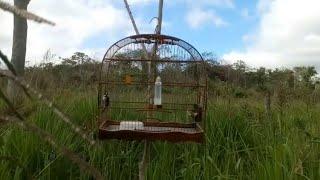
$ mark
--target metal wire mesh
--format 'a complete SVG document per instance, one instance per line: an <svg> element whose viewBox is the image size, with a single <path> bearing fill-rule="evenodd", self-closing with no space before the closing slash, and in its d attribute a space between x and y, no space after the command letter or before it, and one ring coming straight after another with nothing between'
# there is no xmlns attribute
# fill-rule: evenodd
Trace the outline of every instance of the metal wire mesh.
<svg viewBox="0 0 320 180"><path fill-rule="evenodd" d="M206 106L207 82L205 68L205 63L199 53L193 46L182 40L171 36L147 34L131 36L123 39L111 46L104 56L101 68L101 73L99 85L99 93L98 100L102 118L109 120L120 121L121 124L113 125L107 127L110 131L125 130L145 131L164 132L169 131L194 132L196 126L188 128L177 124L184 124L191 123L203 125L201 122L204 117ZM157 76L161 77L162 85L162 106L156 106L152 103L155 80ZM154 126L148 125L143 122L159 122L167 124ZM142 43L146 47L147 53L142 47ZM148 64L151 68L151 72L148 71ZM106 103L106 97L109 101Z"/></svg>

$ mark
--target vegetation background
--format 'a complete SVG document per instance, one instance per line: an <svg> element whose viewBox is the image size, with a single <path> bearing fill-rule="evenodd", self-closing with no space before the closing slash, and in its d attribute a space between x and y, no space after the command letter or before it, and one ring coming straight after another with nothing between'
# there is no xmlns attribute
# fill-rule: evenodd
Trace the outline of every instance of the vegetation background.
<svg viewBox="0 0 320 180"><path fill-rule="evenodd" d="M319 121L320 113L319 108L320 90L315 77L317 71L312 67L297 67L292 70L288 69L281 69L269 70L264 68L250 69L241 61L231 65L221 65L213 53L204 53L209 77L209 101L206 123L206 143L202 145L189 143L185 144L175 144L163 142L156 142L151 145L151 160L147 170L147 179L282 179L320 179L319 145L320 141ZM72 57L62 59L61 64L54 64L49 60L52 55L49 50L44 57L43 63L26 69L25 77L27 82L49 99L71 119L74 124L81 126L82 130L94 138L97 127L96 117L97 113L97 82L99 62L80 52L75 53ZM138 163L142 156L143 144L136 142L108 141L91 146L75 133L48 107L41 102L26 100L16 109L29 121L34 123L44 130L53 134L59 144L72 150L99 170L106 179L138 179ZM2 123L0 130L0 179L58 179L62 177L70 179L78 178L87 180L91 176L84 172L58 151L47 143L40 137L31 132L26 131L10 123ZM0 99L0 114L12 114L11 109ZM5 88L6 80L1 78L1 83ZM270 95L270 105L267 104L268 95Z"/></svg>
<svg viewBox="0 0 320 180"><path fill-rule="evenodd" d="M218 58L212 53L204 53L209 80L209 103L206 121L206 143L201 145L188 143L182 144L174 144L163 142L151 143L151 156L146 175L146 179L320 179L320 146L319 115L320 88L315 67L297 67L293 69L278 69L270 70L265 68L251 69L242 60L230 65L220 64ZM8 78L12 77L8 71L1 70L0 88L0 179L91 179L95 178L116 179L138 179L138 162L142 155L143 145L139 142L108 141L104 142L94 141L97 128L96 116L98 112L97 107L97 89L96 85L99 63L83 53L77 52L71 57L62 59L60 64L52 64L53 55L48 51L45 55L41 64L24 69L27 31L25 18L54 25L53 23L26 11L30 0L14 0L15 7L0 1L0 8L15 14L15 24L13 54L11 61L18 74L12 78L17 82L27 82L19 92L21 103L13 104L7 100L4 88L8 86ZM1 58L10 69L11 65L0 50ZM24 98L22 94L28 91L33 91L32 97ZM127 4L128 13L132 14ZM4 117L13 117L12 120ZM130 18L134 22L131 14Z"/></svg>

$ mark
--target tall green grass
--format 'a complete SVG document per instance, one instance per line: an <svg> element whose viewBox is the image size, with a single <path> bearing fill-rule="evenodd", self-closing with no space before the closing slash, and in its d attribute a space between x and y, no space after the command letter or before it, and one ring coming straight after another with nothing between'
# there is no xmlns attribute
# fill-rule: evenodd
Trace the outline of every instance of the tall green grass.
<svg viewBox="0 0 320 180"><path fill-rule="evenodd" d="M311 106L299 101L292 101L281 110L274 104L271 117L266 116L263 107L263 100L259 101L255 99L218 99L209 99L208 112L206 122L206 144L185 143L175 144L164 142L153 142L150 148L150 160L147 172L147 179L320 179L320 145L319 141L320 133L320 114L319 105ZM37 136L12 125L5 125L0 128L0 179L24 179L34 177L38 179L91 179L88 175ZM33 110L28 119L55 136L60 144L73 150L101 171L107 179L138 179L138 163L142 156L143 144L135 141L131 142L113 140L100 142L99 145L91 147L77 135L48 108L39 103L31 102L26 102L22 111ZM80 92L60 91L53 99L64 112L70 116L73 121L89 133L96 131L97 99L94 91Z"/></svg>

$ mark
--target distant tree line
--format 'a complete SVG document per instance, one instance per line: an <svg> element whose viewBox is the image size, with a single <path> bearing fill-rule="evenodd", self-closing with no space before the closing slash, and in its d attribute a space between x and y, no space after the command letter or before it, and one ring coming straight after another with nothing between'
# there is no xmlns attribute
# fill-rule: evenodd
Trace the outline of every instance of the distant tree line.
<svg viewBox="0 0 320 180"><path fill-rule="evenodd" d="M209 94L217 96L224 96L231 95L237 97L245 97L249 96L253 93L263 94L268 92L276 96L279 91L285 91L286 96L301 97L315 92L320 87L316 69L312 66L299 66L292 69L284 68L268 69L263 67L257 68L250 68L245 62L240 60L233 64L223 64L215 54L206 52L203 56L205 60L205 68L209 81ZM82 52L76 52L71 57L65 58L60 58L61 62L55 65L52 61L53 55L48 52L44 57L42 63L31 67L26 67L26 78L30 80L32 84L41 89L56 87L95 87L99 77L101 61L94 59ZM193 73L193 66L182 66L168 65L160 71L165 78L180 77L179 72L184 72ZM117 62L112 66L121 66L129 72L138 74L141 70L137 66L137 64L125 62ZM129 52L126 54L118 54L116 58L124 58L129 57L138 56L143 52Z"/></svg>

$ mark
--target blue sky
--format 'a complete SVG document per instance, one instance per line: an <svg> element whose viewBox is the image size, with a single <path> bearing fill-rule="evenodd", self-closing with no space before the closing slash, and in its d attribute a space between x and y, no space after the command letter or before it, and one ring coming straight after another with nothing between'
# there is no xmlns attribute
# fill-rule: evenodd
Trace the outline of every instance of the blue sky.
<svg viewBox="0 0 320 180"><path fill-rule="evenodd" d="M172 35L183 39L195 46L200 52L208 51L213 52L220 56L230 51L230 49L235 49L242 50L244 46L244 42L243 38L248 32L253 31L258 24L259 15L256 12L257 1L244 0L240 2L233 2L232 8L226 4L216 5L207 5L206 3L202 6L196 8L207 12L211 12L222 18L226 25L216 25L211 22L206 22L200 23L198 27L191 27L186 19L186 14L194 8L191 3L179 1L173 2L172 1L168 2L165 0L163 11L163 19L164 23L162 31L163 34ZM152 23L150 23L153 17L156 17L158 12L158 5L156 1L153 1L149 3L142 3L142 5L132 5L131 8L134 16L142 20L142 23L138 23L138 27L146 26L150 26L150 29L141 32L148 33L153 33L153 28L156 21L154 18ZM87 40L87 42L83 44L83 48L98 48L105 44L106 39L103 39L103 33L94 36ZM124 2L120 1L114 4L118 8L124 8Z"/></svg>
<svg viewBox="0 0 320 180"><path fill-rule="evenodd" d="M192 7L188 7L187 3L178 4L170 6L167 6L164 10L165 15L164 20L170 22L170 26L168 28L164 28L164 33L168 34L172 34L176 36L184 39L192 44L202 52L205 51L212 51L221 56L222 55L230 51L230 49L240 49L244 46L242 38L246 33L253 30L257 25L257 20L258 16L254 15L255 11L255 4L253 0L249 1L244 1L240 3L234 3L234 7L220 7L210 6L202 8L204 11L213 12L218 16L222 18L227 24L222 26L218 26L210 22L206 22L199 24L199 27L194 28L189 26L188 22L184 18L186 12L191 11ZM244 17L241 13L241 11L246 9L250 13L250 17ZM240 13L238 9L241 9Z"/></svg>
<svg viewBox="0 0 320 180"><path fill-rule="evenodd" d="M302 66L315 66L320 71L320 0L314 0L196 0L164 0L163 34L173 35L185 40L196 47L201 52L207 51L214 52L225 63L233 63L238 60L242 60L252 67L264 66L270 68ZM33 64L43 62L43 56L48 49L56 56L49 61L58 61L58 57L67 57L80 50L99 60L110 45L116 41L134 33L131 23L122 0L66 0L57 2L56 0L43 0L41 1L31 1L28 9L33 12L55 22L57 26L51 27L46 25L29 22L27 53L27 60ZM134 16L141 33L153 33L156 21L150 22L153 17L157 16L158 0L128 0ZM9 55L11 54L12 38L12 31L0 31L0 49ZM13 19L11 14L0 11L0 27L13 28ZM12 4L14 0L4 0Z"/></svg>

